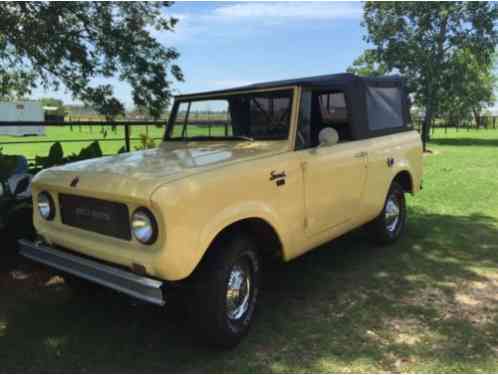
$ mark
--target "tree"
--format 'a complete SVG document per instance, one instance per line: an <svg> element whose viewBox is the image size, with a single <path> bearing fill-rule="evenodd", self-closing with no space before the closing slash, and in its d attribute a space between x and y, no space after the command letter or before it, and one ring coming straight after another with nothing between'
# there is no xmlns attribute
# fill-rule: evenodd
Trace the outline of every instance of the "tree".
<svg viewBox="0 0 498 375"><path fill-rule="evenodd" d="M455 124L462 120L468 119L473 115L477 127L481 127L481 114L483 107L491 105L495 102L495 90L497 79L495 71L496 59L495 54L490 65L483 67L477 62L475 57L466 50L459 50L455 56L455 63L451 68L455 70L452 75L459 78L448 83L446 95L441 98L440 113L446 117L448 122Z"/></svg>
<svg viewBox="0 0 498 375"><path fill-rule="evenodd" d="M106 120L110 122L115 120L117 116L125 114L125 108L122 102L112 96L112 87L109 85L104 85L96 89L89 88L87 93L83 97L88 106L92 106L98 113L105 116Z"/></svg>
<svg viewBox="0 0 498 375"><path fill-rule="evenodd" d="M374 77L386 75L388 71L387 67L377 55L376 51L371 49L367 49L364 53L354 60L351 66L347 68L347 72L355 74L361 76L372 76Z"/></svg>
<svg viewBox="0 0 498 375"><path fill-rule="evenodd" d="M467 86L472 78L471 71L491 69L495 47L498 41L498 31L496 25L498 18L498 5L490 2L469 3L457 2L367 2L364 7L364 24L367 29L366 41L375 46L368 54L376 58L379 64L384 64L388 72L397 72L405 77L409 88L414 95L415 103L424 109L424 116L422 130L422 138L425 150L433 117L440 111L444 100L452 90ZM462 63L462 53L472 58L472 64Z"/></svg>
<svg viewBox="0 0 498 375"><path fill-rule="evenodd" d="M116 107L116 100L109 85L91 85L95 78L117 77L130 84L135 105L146 106L153 117L158 117L170 101L172 80L183 80L181 69L174 62L180 54L173 48L163 46L154 36L155 32L173 32L177 20L164 14L171 4L167 2L5 2L0 5L0 97L19 97L30 93L32 89L38 86L57 89L63 84L76 98L88 103Z"/></svg>
<svg viewBox="0 0 498 375"><path fill-rule="evenodd" d="M65 114L66 110L64 107L64 103L62 100L53 98L42 98L41 97L40 102L43 107L45 111L45 121L47 121L47 114L50 116L57 116L63 119ZM52 108L48 111L47 112L46 108ZM53 119L53 117L49 118Z"/></svg>
<svg viewBox="0 0 498 375"><path fill-rule="evenodd" d="M42 106L55 107L60 108L64 106L64 104L62 100L54 98L48 97L42 97L44 98L40 98L39 100L42 105Z"/></svg>

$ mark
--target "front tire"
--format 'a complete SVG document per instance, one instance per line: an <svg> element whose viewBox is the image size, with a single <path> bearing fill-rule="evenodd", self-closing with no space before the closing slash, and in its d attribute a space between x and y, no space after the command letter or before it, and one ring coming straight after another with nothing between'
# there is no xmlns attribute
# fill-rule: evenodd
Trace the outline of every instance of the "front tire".
<svg viewBox="0 0 498 375"><path fill-rule="evenodd" d="M382 211L376 219L369 224L367 228L373 241L378 244L383 245L391 244L397 241L401 236L405 230L407 217L407 212L404 189L396 182L393 182L387 195Z"/></svg>
<svg viewBox="0 0 498 375"><path fill-rule="evenodd" d="M192 316L196 321L203 337L208 343L221 348L231 348L237 345L247 333L253 318L259 291L260 277L260 258L253 242L247 237L241 233L234 233L218 241L209 250L208 258L204 260L195 276L191 308Z"/></svg>

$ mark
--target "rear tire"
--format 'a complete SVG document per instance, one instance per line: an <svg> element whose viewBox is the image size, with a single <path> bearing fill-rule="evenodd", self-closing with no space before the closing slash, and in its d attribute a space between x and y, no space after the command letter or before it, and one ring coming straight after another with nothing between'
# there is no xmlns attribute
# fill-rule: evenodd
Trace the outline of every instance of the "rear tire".
<svg viewBox="0 0 498 375"><path fill-rule="evenodd" d="M260 277L260 258L253 242L241 233L234 232L218 241L210 248L208 256L202 263L194 276L194 283L190 300L190 310L203 338L210 344L225 349L235 347L247 333L253 318L259 291Z"/></svg>
<svg viewBox="0 0 498 375"><path fill-rule="evenodd" d="M387 245L396 242L402 235L406 227L407 213L404 189L397 182L393 182L387 195L382 211L376 219L367 225L370 236L373 242L382 245Z"/></svg>

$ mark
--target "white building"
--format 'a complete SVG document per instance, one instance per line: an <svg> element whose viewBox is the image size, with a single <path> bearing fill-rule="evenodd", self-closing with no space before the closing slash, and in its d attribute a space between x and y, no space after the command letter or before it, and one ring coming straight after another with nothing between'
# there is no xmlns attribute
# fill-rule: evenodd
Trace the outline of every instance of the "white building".
<svg viewBox="0 0 498 375"><path fill-rule="evenodd" d="M0 122L16 122L23 121L42 122L45 120L44 115L44 111L40 102L28 101L19 101L17 102L0 102ZM6 126L0 125L0 135L18 136L33 135L44 135L44 126Z"/></svg>

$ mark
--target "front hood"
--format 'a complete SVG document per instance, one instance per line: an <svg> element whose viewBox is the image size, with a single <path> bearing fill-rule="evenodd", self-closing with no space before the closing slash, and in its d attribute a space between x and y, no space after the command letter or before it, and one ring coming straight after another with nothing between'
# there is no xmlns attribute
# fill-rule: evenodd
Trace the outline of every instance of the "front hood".
<svg viewBox="0 0 498 375"><path fill-rule="evenodd" d="M72 191L76 189L82 193L90 194L96 192L104 195L148 199L153 191L163 184L201 172L233 163L278 153L288 150L288 141L258 141L254 142L240 141L210 142L182 142L175 141L162 143L159 148L82 161L48 169L38 174L34 180L35 186L48 188L55 187ZM79 180L75 188L70 186L77 176Z"/></svg>

